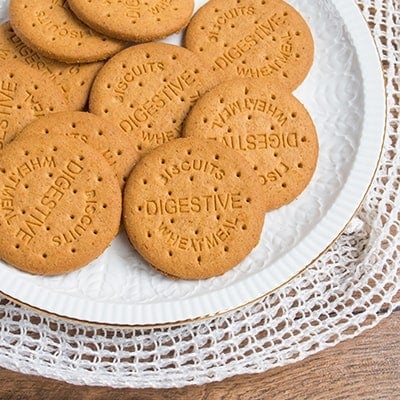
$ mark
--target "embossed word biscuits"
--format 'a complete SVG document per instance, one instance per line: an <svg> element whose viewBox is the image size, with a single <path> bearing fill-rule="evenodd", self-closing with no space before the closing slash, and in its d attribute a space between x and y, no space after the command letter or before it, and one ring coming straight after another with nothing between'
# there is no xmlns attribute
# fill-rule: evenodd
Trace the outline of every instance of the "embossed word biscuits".
<svg viewBox="0 0 400 400"><path fill-rule="evenodd" d="M0 150L3 150L5 144L12 140L16 133L36 118L41 117L51 112L59 111L63 111L67 109L66 101L63 95L54 83L50 81L46 82L40 73L20 63L7 62L0 62Z"/></svg>
<svg viewBox="0 0 400 400"><path fill-rule="evenodd" d="M33 1L17 0L11 0L9 10L11 26L24 43L36 51L47 57L68 63L81 63L97 61L106 59L126 47L126 43L100 35L78 20L70 10L66 0L37 0Z"/></svg>
<svg viewBox="0 0 400 400"><path fill-rule="evenodd" d="M103 156L114 171L122 188L138 158L138 155L133 147L130 137L119 130L115 125L104 119L93 114L82 112L63 112L61 113L55 113L36 120L25 128L19 135L30 135L32 140L41 140L41 136L46 135L62 134L68 137L79 139L81 142L86 143L97 150Z"/></svg>
<svg viewBox="0 0 400 400"><path fill-rule="evenodd" d="M290 93L280 88L269 87L264 79L237 79L220 84L202 97L188 116L184 129L183 136L201 137L216 140L241 153L251 164L257 173L259 181L264 190L264 201L267 210L277 208L294 200L308 185L315 170L319 151L317 134L312 119L302 104Z"/></svg>
<svg viewBox="0 0 400 400"><path fill-rule="evenodd" d="M187 25L193 10L194 4L193 0L107 0L69 0L69 4L74 13L84 22L97 31L115 38L128 41L143 42L160 39L177 32Z"/></svg>
<svg viewBox="0 0 400 400"><path fill-rule="evenodd" d="M113 172L104 159L91 147L62 135L44 135L34 143L30 137L19 137L7 146L0 159L0 257L10 264L24 271L36 274L54 275L69 272L85 265L102 253L117 233L119 228L121 207L121 192Z"/></svg>
<svg viewBox="0 0 400 400"><path fill-rule="evenodd" d="M94 79L103 63L97 63L70 65L62 63L43 57L33 50L24 44L14 32L8 21L0 25L0 63L11 60L15 63L21 63L29 66L33 69L41 72L44 79L52 81L58 86L67 100L69 108L75 110L80 110L84 108L88 99L90 89Z"/></svg>
<svg viewBox="0 0 400 400"><path fill-rule="evenodd" d="M211 0L199 10L189 24L186 35L186 47L200 55L203 59L211 63L213 71L222 79L240 77L267 77L272 81L277 81L292 90L302 83L312 65L314 53L313 39L309 27L297 11L282 0Z"/></svg>
<svg viewBox="0 0 400 400"><path fill-rule="evenodd" d="M170 276L186 279L202 279L222 274L239 263L258 243L264 220L264 211L261 187L254 184L256 176L246 161L234 151L214 141L207 141L203 139L187 138L178 139L163 145L143 157L133 171L126 185L123 207L123 217L127 233L131 242L141 255L158 270Z"/></svg>
<svg viewBox="0 0 400 400"><path fill-rule="evenodd" d="M151 43L134 46L125 50L112 58L102 69L94 82L90 98L90 111L95 114L109 118L124 132L132 136L137 150L142 154L158 146L179 136L182 124L190 108L205 91L211 87L212 83L209 78L208 70L202 63L195 54L181 47L160 43Z"/></svg>

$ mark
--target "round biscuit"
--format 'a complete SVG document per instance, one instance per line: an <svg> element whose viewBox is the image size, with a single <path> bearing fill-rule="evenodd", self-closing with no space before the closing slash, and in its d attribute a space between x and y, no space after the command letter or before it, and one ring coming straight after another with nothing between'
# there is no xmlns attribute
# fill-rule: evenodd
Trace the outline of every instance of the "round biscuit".
<svg viewBox="0 0 400 400"><path fill-rule="evenodd" d="M314 55L314 44L311 32L306 22L297 10L282 0L209 0L193 17L187 29L185 37L185 46L200 56L210 64L214 73L220 81L240 77L265 77L286 87L293 90L302 83L312 66Z"/></svg>
<svg viewBox="0 0 400 400"><path fill-rule="evenodd" d="M61 135L47 135L34 142L30 137L21 137L8 144L0 159L0 190L2 198L0 212L0 256L3 260L21 270L32 274L49 275L63 274L80 268L99 256L109 245L119 229L121 214L121 192L114 173L103 158L93 148Z"/></svg>
<svg viewBox="0 0 400 400"><path fill-rule="evenodd" d="M161 43L150 43L134 46L121 52L108 61L99 73L93 85L89 103L89 110L93 113L113 121L122 131L132 136L137 150L141 156L163 143L167 142L180 136L182 124L189 110L202 94L206 92L215 82L210 79L208 69L195 54L179 46Z"/></svg>
<svg viewBox="0 0 400 400"><path fill-rule="evenodd" d="M116 0L69 0L69 5L78 18L97 31L114 38L127 41L144 42L161 39L179 31L185 27L189 21L194 7L194 0L149 0L145 2L138 0L123 2Z"/></svg>
<svg viewBox="0 0 400 400"><path fill-rule="evenodd" d="M165 144L144 156L134 169L126 185L123 203L123 219L129 239L138 252L154 267L168 276L184 279L204 279L223 274L244 259L259 242L265 215L261 187L253 184L257 176L245 159L234 151L219 143L197 138L181 138Z"/></svg>
<svg viewBox="0 0 400 400"><path fill-rule="evenodd" d="M39 0L31 1L11 0L9 8L10 22L15 32L25 44L46 57L67 63L85 63L103 60L108 58L125 48L129 44L105 36L94 31L82 22L72 13L66 0Z"/></svg>
<svg viewBox="0 0 400 400"><path fill-rule="evenodd" d="M260 185L263 189L266 210L276 209L291 202L302 193L309 183L315 170L319 153L318 136L312 119L305 107L288 91L278 86L271 86L267 80L246 78L227 81L217 86L203 96L193 108L186 121L183 131L183 137L199 137L215 140L241 153L256 171Z"/></svg>

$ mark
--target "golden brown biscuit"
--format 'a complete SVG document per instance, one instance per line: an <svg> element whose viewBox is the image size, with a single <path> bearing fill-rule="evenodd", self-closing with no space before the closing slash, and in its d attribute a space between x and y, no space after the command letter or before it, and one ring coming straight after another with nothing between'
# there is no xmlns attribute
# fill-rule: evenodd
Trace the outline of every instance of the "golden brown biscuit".
<svg viewBox="0 0 400 400"><path fill-rule="evenodd" d="M257 177L251 167L241 155L217 142L194 138L187 138L175 140L161 146L144 156L134 169L126 185L123 206L123 218L128 236L132 244L144 258L158 270L170 276L186 279L202 279L220 275L237 265L258 243L264 220L264 207L261 187L253 184Z"/></svg>
<svg viewBox="0 0 400 400"><path fill-rule="evenodd" d="M221 80L240 77L266 77L273 82L278 82L292 90L302 83L310 69L313 61L314 51L313 39L308 25L299 13L287 3L281 0L209 0L193 17L186 31L185 42L186 47L196 53L211 65L215 75Z"/></svg>
<svg viewBox="0 0 400 400"><path fill-rule="evenodd" d="M32 141L30 137L21 137L8 144L0 159L0 190L1 196L0 217L0 257L10 264L24 271L35 274L50 275L60 274L75 270L89 263L104 251L118 232L121 212L121 194L117 179L105 160L92 148L76 140L67 138L63 135L43 135L40 140Z"/></svg>
<svg viewBox="0 0 400 400"><path fill-rule="evenodd" d="M266 79L236 79L222 83L203 96L193 108L186 121L183 133L184 137L199 137L216 140L241 153L253 167L258 176L258 180L263 188L266 210L275 209L292 201L308 186L316 167L319 150L317 133L313 122L305 107L288 91L278 86L270 86Z"/></svg>
<svg viewBox="0 0 400 400"><path fill-rule="evenodd" d="M109 38L94 31L75 17L71 11L66 0L39 0L31 1L11 0L9 8L10 20L13 29L25 44L46 57L67 63L84 63L104 60L117 53L128 45L128 43Z"/></svg>
<svg viewBox="0 0 400 400"><path fill-rule="evenodd" d="M13 30L8 21L0 25L0 66L3 61L11 61L29 66L34 70L41 72L45 80L53 81L58 87L65 97L71 110L81 110L86 106L90 90L95 77L103 64L102 62L86 64L71 65L55 61L42 56L23 43Z"/></svg>
<svg viewBox="0 0 400 400"><path fill-rule="evenodd" d="M202 94L211 87L214 83L209 76L208 70L195 54L184 48L172 45L160 43L149 43L131 47L123 51L111 59L102 69L94 82L90 98L90 111L95 114L111 120L124 132L133 138L137 150L142 155L162 144L180 136L182 124L189 110Z"/></svg>
<svg viewBox="0 0 400 400"><path fill-rule="evenodd" d="M74 13L85 23L97 31L114 38L127 41L144 42L160 39L177 32L184 28L187 24L193 11L194 4L194 0L150 0L146 1L136 0L127 1L111 0L69 0L69 4Z"/></svg>

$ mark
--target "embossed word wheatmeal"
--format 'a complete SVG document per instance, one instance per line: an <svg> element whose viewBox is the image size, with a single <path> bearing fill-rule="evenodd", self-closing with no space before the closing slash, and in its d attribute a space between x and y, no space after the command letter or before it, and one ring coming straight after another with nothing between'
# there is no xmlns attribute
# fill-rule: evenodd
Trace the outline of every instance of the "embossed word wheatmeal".
<svg viewBox="0 0 400 400"><path fill-rule="evenodd" d="M32 142L36 140L40 141L43 135L64 135L69 138L74 138L89 145L99 152L105 159L113 170L119 181L121 188L123 187L133 167L136 163L138 159L138 155L134 148L131 138L120 130L113 124L96 115L86 112L68 112L54 113L38 119L24 128L17 136L30 136Z"/></svg>
<svg viewBox="0 0 400 400"><path fill-rule="evenodd" d="M238 78L219 85L203 96L193 108L186 121L182 136L199 137L216 140L241 153L251 164L258 176L258 180L264 191L264 202L267 210L275 209L292 201L304 190L309 183L315 170L319 151L317 133L310 115L302 104L289 92L278 86L269 85L265 79Z"/></svg>
<svg viewBox="0 0 400 400"><path fill-rule="evenodd" d="M87 145L64 135L40 135L36 141L29 136L17 138L7 146L0 159L0 257L8 263L24 271L35 274L54 275L72 271L89 263L103 252L118 232L121 214L121 192L114 173L100 154Z"/></svg>
<svg viewBox="0 0 400 400"><path fill-rule="evenodd" d="M75 14L84 22L97 31L115 38L128 41L141 42L145 42L163 38L179 31L187 25L194 8L194 0L119 0L69 0L68 3Z"/></svg>
<svg viewBox="0 0 400 400"><path fill-rule="evenodd" d="M11 61L0 62L0 150L3 150L6 143L13 139L16 134L30 122L51 112L62 111L67 110L67 104L65 98L62 93L52 81L45 81L41 73L34 70L22 64Z"/></svg>
<svg viewBox="0 0 400 400"><path fill-rule="evenodd" d="M306 22L296 10L284 1L278 0L210 0L193 17L188 27L185 38L186 47L196 53L210 64L215 74L222 80L229 78L244 77L267 77L273 82L277 81L293 91L304 80L312 65L314 54L313 38Z"/></svg>
<svg viewBox="0 0 400 400"><path fill-rule="evenodd" d="M162 144L180 136L183 122L192 106L214 83L209 77L208 70L195 54L184 48L172 45L160 43L149 43L131 47L119 53L106 63L94 82L90 98L90 111L95 114L106 118L112 121L124 132L133 138L136 148L141 155Z"/></svg>
<svg viewBox="0 0 400 400"><path fill-rule="evenodd" d="M108 58L128 45L128 43L109 38L94 31L77 19L70 9L66 0L36 0L32 1L20 0L10 0L9 12L11 24L15 32L25 44L47 57L68 63L81 63L98 61Z"/></svg>
<svg viewBox="0 0 400 400"><path fill-rule="evenodd" d="M203 279L222 274L238 264L258 243L264 220L263 192L260 185L253 185L257 178L251 167L241 155L218 142L194 138L183 138L163 145L144 156L134 169L126 185L123 206L123 218L128 236L132 244L145 259L158 270L172 277L187 279Z"/></svg>
<svg viewBox="0 0 400 400"><path fill-rule="evenodd" d="M56 84L68 102L68 107L73 110L80 110L84 108L87 103L90 89L95 77L103 64L102 62L86 64L69 65L52 60L42 56L24 44L18 36L14 32L8 21L0 25L0 67L3 61L10 61L30 66L33 69L41 72L45 80L52 81Z"/></svg>

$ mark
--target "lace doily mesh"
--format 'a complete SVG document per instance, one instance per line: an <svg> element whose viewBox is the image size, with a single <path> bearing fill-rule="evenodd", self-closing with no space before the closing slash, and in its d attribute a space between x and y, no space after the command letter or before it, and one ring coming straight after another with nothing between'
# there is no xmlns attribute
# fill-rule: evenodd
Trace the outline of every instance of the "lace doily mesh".
<svg viewBox="0 0 400 400"><path fill-rule="evenodd" d="M150 329L99 328L83 324L72 323L23 308L5 299L0 299L0 366L16 371L53 378L76 384L103 385L118 387L179 387L191 384L202 384L223 379L237 374L263 372L275 367L295 362L373 327L400 303L394 299L400 288L399 237L400 206L399 195L400 167L398 134L399 130L400 98L399 82L400 70L399 48L400 42L400 0L359 0L358 3L374 35L382 60L387 82L388 104L387 134L381 162L372 186L360 211L333 246L300 276L273 294L260 301L237 311L216 318L175 327Z"/></svg>

